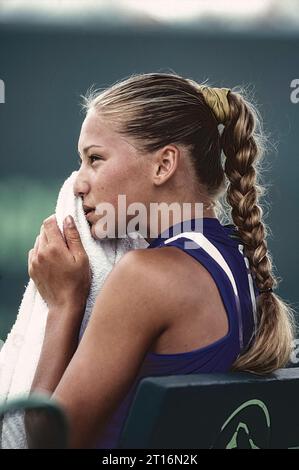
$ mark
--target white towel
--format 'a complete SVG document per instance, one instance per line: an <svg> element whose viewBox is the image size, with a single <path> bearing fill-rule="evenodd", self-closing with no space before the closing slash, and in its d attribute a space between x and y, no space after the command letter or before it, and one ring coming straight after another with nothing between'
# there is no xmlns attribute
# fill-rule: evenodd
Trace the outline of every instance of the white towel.
<svg viewBox="0 0 299 470"><path fill-rule="evenodd" d="M0 351L0 403L18 395L25 396L29 394L32 382L40 354L43 341L48 311L47 305L38 292L32 279L30 279L26 287L18 313L16 321L3 346ZM107 276L113 267L126 252L132 249L147 248L148 242L136 232L130 237L116 239L96 240L91 236L90 227L85 217L81 198L74 195L73 188L74 181L78 171L74 171L67 179L60 190L57 201L55 213L59 227L63 234L63 220L69 213L73 216L83 244L89 259L92 275L90 292L88 297L79 335L79 341L84 332L97 296ZM8 419L4 418L0 443L0 448L26 448L26 443L23 422L19 415Z"/></svg>

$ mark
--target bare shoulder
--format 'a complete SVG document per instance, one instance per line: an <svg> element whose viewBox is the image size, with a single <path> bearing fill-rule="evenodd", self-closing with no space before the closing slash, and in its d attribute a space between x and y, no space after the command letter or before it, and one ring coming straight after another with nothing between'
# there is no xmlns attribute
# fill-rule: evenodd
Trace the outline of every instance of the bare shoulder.
<svg viewBox="0 0 299 470"><path fill-rule="evenodd" d="M114 267L106 280L105 285L111 292L117 290L122 290L129 304L140 304L140 312L144 309L150 315L153 320L163 321L163 311L167 311L171 302L171 295L172 289L169 289L169 274L174 275L173 271L175 262L169 251L161 249L138 249L127 252ZM167 326L166 324L161 326Z"/></svg>
<svg viewBox="0 0 299 470"><path fill-rule="evenodd" d="M181 312L183 308L187 306L194 301L198 302L202 291L203 293L210 276L204 267L190 256L178 248L174 247L163 247L158 249L143 249L133 250L125 254L113 270L111 281L125 283L127 291L130 292L131 299L137 296L150 311L156 312L160 321L165 321L165 327L168 327L174 319L176 310Z"/></svg>
<svg viewBox="0 0 299 470"><path fill-rule="evenodd" d="M198 278L203 281L208 277L206 268L199 262L179 248L172 246L167 246L156 249L144 249L132 250L124 255L119 266L132 272L132 275L139 273L143 273L146 279L151 279L156 289L158 287L157 284L169 290L176 283L180 283L187 279L189 283L195 269Z"/></svg>
<svg viewBox="0 0 299 470"><path fill-rule="evenodd" d="M150 275L154 274L157 276L163 276L164 278L165 273L171 272L174 273L174 277L190 269L191 265L201 265L198 262L184 252L179 248L172 246L164 246L164 247L153 249L138 249L127 252L116 266L120 266L128 268L146 269ZM203 265L201 270L204 271ZM174 267L176 271L172 271Z"/></svg>
<svg viewBox="0 0 299 470"><path fill-rule="evenodd" d="M179 283L190 274L190 267L201 265L188 255L178 248L174 247L163 247L158 249L142 249L132 250L126 253L115 267L115 274L118 272L124 272L138 283L139 287L144 287L148 289L157 289L158 292L165 289L171 291L174 283Z"/></svg>

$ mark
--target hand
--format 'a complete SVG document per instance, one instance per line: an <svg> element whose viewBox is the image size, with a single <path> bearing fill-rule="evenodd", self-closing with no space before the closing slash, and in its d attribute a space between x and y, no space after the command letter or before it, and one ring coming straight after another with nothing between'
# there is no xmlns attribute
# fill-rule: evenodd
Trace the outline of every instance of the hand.
<svg viewBox="0 0 299 470"><path fill-rule="evenodd" d="M74 221L72 226L68 226L64 220L63 228L65 240L57 224L55 214L44 220L35 242L34 248L29 251L28 258L28 271L29 275L33 280L40 294L47 304L49 308L72 306L83 309L86 303L90 288L91 280L91 274L88 257L82 244L80 236Z"/></svg>

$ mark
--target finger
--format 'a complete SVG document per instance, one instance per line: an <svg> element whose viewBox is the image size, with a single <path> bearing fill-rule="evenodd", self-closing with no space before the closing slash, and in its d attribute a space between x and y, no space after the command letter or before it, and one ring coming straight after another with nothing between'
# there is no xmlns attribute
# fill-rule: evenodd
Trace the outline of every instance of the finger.
<svg viewBox="0 0 299 470"><path fill-rule="evenodd" d="M31 278L30 273L30 272L32 268L32 263L34 259L35 255L35 253L34 249L31 249L28 254L28 273Z"/></svg>
<svg viewBox="0 0 299 470"><path fill-rule="evenodd" d="M39 239L39 249L41 249L45 248L48 244L48 240L47 236L45 232L44 226L42 225L40 230Z"/></svg>
<svg viewBox="0 0 299 470"><path fill-rule="evenodd" d="M73 218L69 214L64 220L63 226L64 230L65 237L67 245L71 253L75 259L77 261L82 254L85 254L85 250L83 246L79 232L76 226Z"/></svg>
<svg viewBox="0 0 299 470"><path fill-rule="evenodd" d="M28 256L28 273L30 277L30 272L33 259L36 255L38 251L39 240L39 236L37 236L35 242L34 247L29 251Z"/></svg>
<svg viewBox="0 0 299 470"><path fill-rule="evenodd" d="M36 238L33 250L34 252L34 254L36 254L38 250L39 246L39 234Z"/></svg>
<svg viewBox="0 0 299 470"><path fill-rule="evenodd" d="M32 260L34 253L34 249L31 249L28 254L28 266L30 266L32 262Z"/></svg>
<svg viewBox="0 0 299 470"><path fill-rule="evenodd" d="M63 238L63 236L58 226L55 214L54 214L49 217L43 221L43 225L45 233L46 236L49 244L53 242L56 243L60 244L62 249L65 247L65 242Z"/></svg>

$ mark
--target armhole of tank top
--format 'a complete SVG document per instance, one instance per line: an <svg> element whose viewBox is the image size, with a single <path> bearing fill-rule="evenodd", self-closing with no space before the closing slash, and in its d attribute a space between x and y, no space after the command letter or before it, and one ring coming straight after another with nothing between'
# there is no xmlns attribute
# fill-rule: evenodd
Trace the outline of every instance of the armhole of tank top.
<svg viewBox="0 0 299 470"><path fill-rule="evenodd" d="M184 232L166 240L161 247L166 246L176 246L193 258L197 259L192 253L180 245L183 237L189 241L194 242L197 247L202 249L216 264L221 270L232 287L238 319L238 334L240 349L242 351L244 347L243 328L242 314L239 296L237 286L232 272L218 248L209 241L202 233L190 232ZM230 335L232 330L231 326L232 318L229 310L227 307L219 285L217 279L203 261L202 264L209 272L212 276L217 287L225 308L228 320L230 325L228 333L224 338ZM178 245L174 245L173 243L179 240Z"/></svg>

